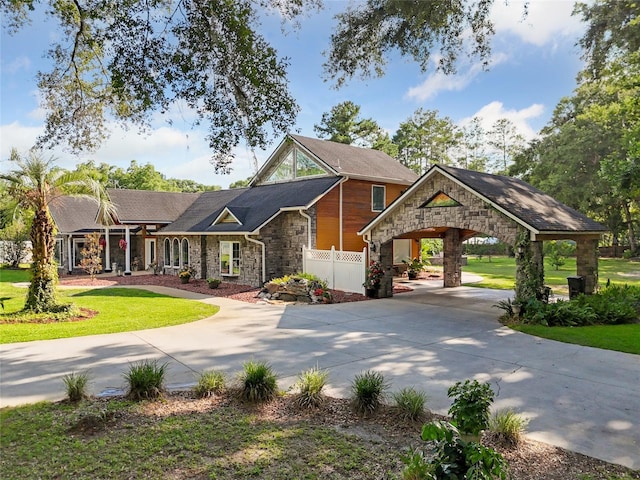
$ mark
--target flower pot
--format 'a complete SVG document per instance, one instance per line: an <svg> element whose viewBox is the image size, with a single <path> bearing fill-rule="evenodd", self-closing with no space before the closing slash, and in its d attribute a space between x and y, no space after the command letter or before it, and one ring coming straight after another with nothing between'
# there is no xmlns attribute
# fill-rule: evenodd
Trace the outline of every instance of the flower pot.
<svg viewBox="0 0 640 480"><path fill-rule="evenodd" d="M220 282L208 282L208 285L210 289L215 289L219 287Z"/></svg>
<svg viewBox="0 0 640 480"><path fill-rule="evenodd" d="M417 277L417 273L412 271L408 271L407 273L410 280L415 280Z"/></svg>
<svg viewBox="0 0 640 480"><path fill-rule="evenodd" d="M365 293L366 293L366 297L371 298L378 298L378 288L366 288Z"/></svg>
<svg viewBox="0 0 640 480"><path fill-rule="evenodd" d="M186 284L189 283L190 279L190 277L180 277L180 280L182 284Z"/></svg>

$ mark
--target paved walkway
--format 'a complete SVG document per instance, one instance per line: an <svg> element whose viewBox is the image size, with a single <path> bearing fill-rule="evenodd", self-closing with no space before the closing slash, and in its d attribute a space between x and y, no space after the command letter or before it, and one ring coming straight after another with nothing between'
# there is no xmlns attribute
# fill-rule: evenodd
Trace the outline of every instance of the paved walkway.
<svg viewBox="0 0 640 480"><path fill-rule="evenodd" d="M280 386L285 389L292 384L298 371L317 365L330 370L330 395L347 396L354 375L366 369L381 370L392 383L393 391L413 384L429 394L428 408L445 414L450 404L445 392L455 381L473 378L490 382L496 394L495 408L512 407L531 419L528 429L530 437L613 462L640 469L640 356L548 341L512 331L496 322L499 311L491 305L509 296L511 292L471 288L441 289L434 283L417 282L415 291L376 301L317 306L288 306L256 305L158 287L154 290L221 305L221 311L213 317L184 325L143 331L6 345L1 346L0 406L7 406L42 400L59 400L65 395L61 376L72 371L90 370L94 393L115 392L123 387L122 375L132 362L150 358L169 363L168 383L171 388L194 384L196 373L213 368L234 375L248 359L268 360L281 375Z"/></svg>

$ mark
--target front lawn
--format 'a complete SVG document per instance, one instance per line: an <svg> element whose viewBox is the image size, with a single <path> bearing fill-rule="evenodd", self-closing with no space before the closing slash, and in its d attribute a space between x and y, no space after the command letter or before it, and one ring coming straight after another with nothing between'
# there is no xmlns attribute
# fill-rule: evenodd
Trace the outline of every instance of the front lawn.
<svg viewBox="0 0 640 480"><path fill-rule="evenodd" d="M540 337L563 342L598 348L611 350L640 355L640 324L628 324L626 325L599 325L576 327L548 327L541 325L509 325L515 330Z"/></svg>
<svg viewBox="0 0 640 480"><path fill-rule="evenodd" d="M171 297L144 290L125 288L96 288L98 289L59 290L59 297L62 303L68 303L99 312L94 318L78 321L43 323L9 323L0 324L0 343L8 343L72 337L140 330L182 324L205 318L215 314L220 308L195 301ZM28 281L28 271L1 269L0 296L4 304L4 312L0 316L0 322L5 322L11 318L11 314L18 312L23 308L27 289L13 286L13 282Z"/></svg>
<svg viewBox="0 0 640 480"><path fill-rule="evenodd" d="M479 283L469 284L470 286L511 290L515 288L515 258L499 256L489 257L485 256L480 259L471 255L468 259L468 265L463 267L463 271L483 276L483 281ZM609 280L615 284L640 285L640 263L622 259L600 258L598 262L600 283L604 284ZM551 287L553 291L559 294L568 294L567 276L576 276L576 259L572 257L566 259L566 264L557 270L545 259L545 284Z"/></svg>

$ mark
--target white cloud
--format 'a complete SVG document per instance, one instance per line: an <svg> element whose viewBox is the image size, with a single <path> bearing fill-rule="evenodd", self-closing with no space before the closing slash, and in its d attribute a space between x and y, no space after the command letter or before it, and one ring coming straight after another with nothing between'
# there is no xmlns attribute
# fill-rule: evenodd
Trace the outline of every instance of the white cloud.
<svg viewBox="0 0 640 480"><path fill-rule="evenodd" d="M517 129L528 141L538 136L536 130L530 126L529 121L540 117L544 112L544 106L541 104L533 104L526 108L519 110L505 108L502 102L494 101L484 106L470 117L464 118L458 122L458 125L463 126L469 123L473 117L480 117L482 126L485 130L490 130L493 124L500 118L506 118L514 123Z"/></svg>
<svg viewBox="0 0 640 480"><path fill-rule="evenodd" d="M26 56L22 55L17 57L12 61L6 65L5 69L8 73L15 74L21 70L25 70L25 71L30 69L32 64L31 60Z"/></svg>
<svg viewBox="0 0 640 480"><path fill-rule="evenodd" d="M525 2L512 0L508 2L500 1L494 2L491 16L497 35L508 33L516 36L526 43L538 46L542 46L550 43L555 44L558 36L577 38L584 28L578 17L571 16L575 0L528 0L528 14L524 18Z"/></svg>
<svg viewBox="0 0 640 480"><path fill-rule="evenodd" d="M252 154L248 149L239 147L234 152L236 157L231 175L216 174L213 167L209 162L211 152L205 139L205 132L196 130L182 131L176 128L164 127L157 128L145 133L140 133L134 128L126 131L115 125L111 125L112 134L96 152L71 155L60 147L47 151L44 155L55 157L57 166L69 169L74 168L77 163L92 160L99 164L103 162L126 169L132 160L136 160L139 164L151 163L160 172L169 178L190 179L202 184L226 186L235 181L246 178L254 174ZM0 126L0 171L6 171L12 168L7 160L13 146L21 153L27 152L35 143L37 136L43 132L43 126L26 126L14 121L13 123ZM267 152L256 152L260 164L267 158Z"/></svg>
<svg viewBox="0 0 640 480"><path fill-rule="evenodd" d="M426 80L419 85L410 88L406 94L406 97L414 99L418 101L424 101L432 98L442 91L461 91L471 83L477 75L483 72L482 63L475 63L469 67L466 71L461 71L455 75L446 75L439 70L428 76ZM495 53L492 57L487 67L491 68L508 60L508 55L501 53ZM437 58L433 61L437 62Z"/></svg>

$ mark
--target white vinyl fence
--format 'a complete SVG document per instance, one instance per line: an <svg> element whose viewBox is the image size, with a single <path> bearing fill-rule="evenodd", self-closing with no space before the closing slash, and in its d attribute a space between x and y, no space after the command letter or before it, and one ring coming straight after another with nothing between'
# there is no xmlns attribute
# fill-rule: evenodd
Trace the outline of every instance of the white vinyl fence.
<svg viewBox="0 0 640 480"><path fill-rule="evenodd" d="M334 247L330 250L321 250L309 249L305 246L303 249L303 271L312 274L327 282L329 288L350 292L360 293L364 293L363 283L365 279L366 267L366 247L362 252L342 251L336 251Z"/></svg>

